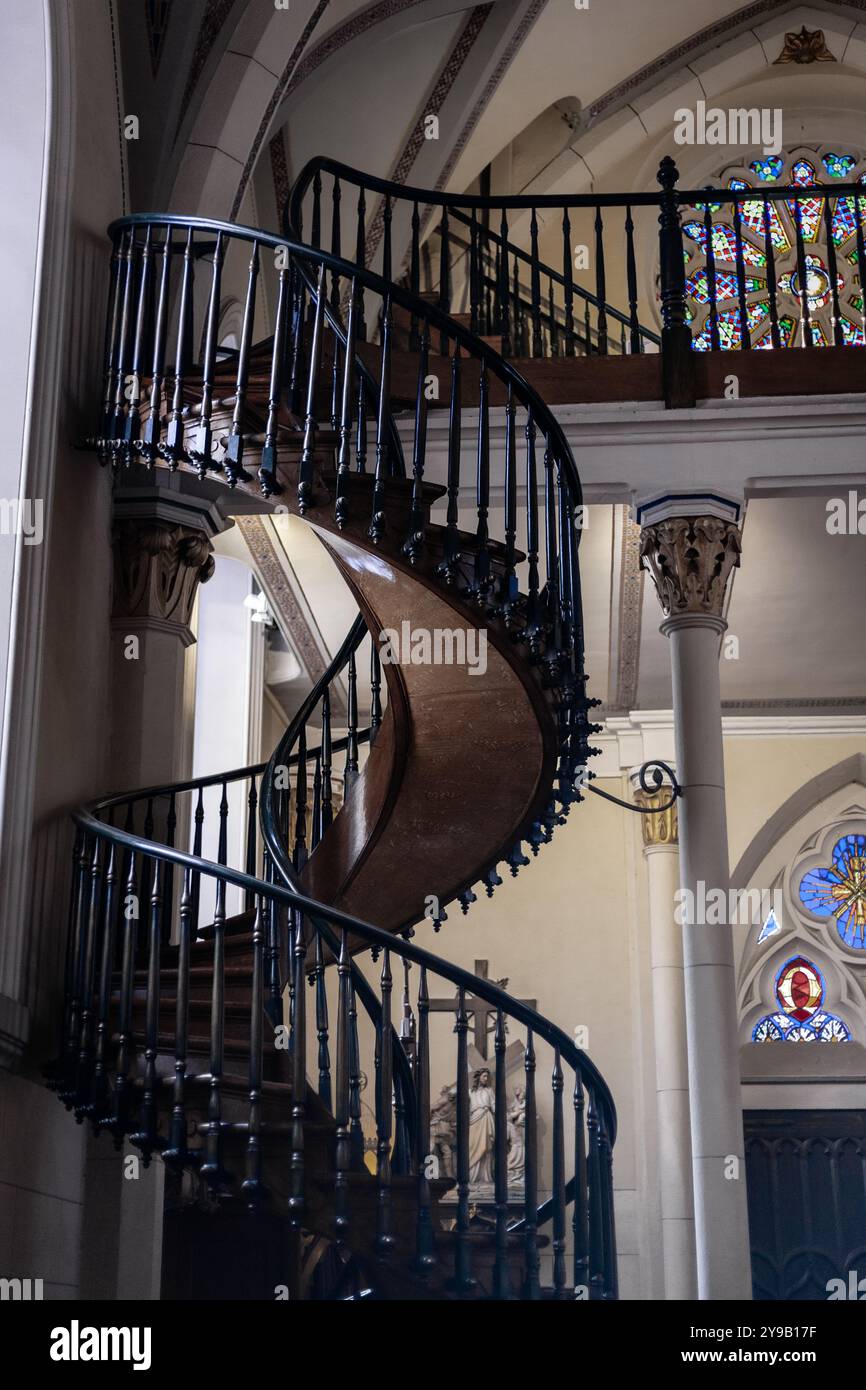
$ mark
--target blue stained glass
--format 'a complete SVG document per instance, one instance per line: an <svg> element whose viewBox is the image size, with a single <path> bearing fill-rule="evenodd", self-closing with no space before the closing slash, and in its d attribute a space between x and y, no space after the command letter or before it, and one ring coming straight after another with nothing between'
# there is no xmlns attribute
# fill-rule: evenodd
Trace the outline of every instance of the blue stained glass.
<svg viewBox="0 0 866 1390"><path fill-rule="evenodd" d="M741 347L741 330L739 309L724 312L717 314L720 345L722 350L731 350ZM754 330L769 314L769 302L760 301L747 306L746 314L750 335ZM702 351L711 351L711 330L709 317L701 333L693 339L693 348Z"/></svg>
<svg viewBox="0 0 866 1390"><path fill-rule="evenodd" d="M766 158L752 161L749 166L762 182L774 182L778 180L783 168L783 160L777 156L771 156Z"/></svg>
<svg viewBox="0 0 866 1390"><path fill-rule="evenodd" d="M713 252L717 260L734 262L736 258L736 238L732 227L723 223L713 225L712 232ZM747 239L742 238L744 263L755 266L763 266L767 263L765 255L754 247ZM683 229L689 238L699 243L703 250L706 246L706 233L703 223L694 221L685 223Z"/></svg>
<svg viewBox="0 0 866 1390"><path fill-rule="evenodd" d="M835 919L838 934L845 944L855 949L866 950L866 835L851 834L841 838L835 845L832 855L832 866L813 869L804 875L799 885L799 898L804 907L815 915Z"/></svg>
<svg viewBox="0 0 866 1390"><path fill-rule="evenodd" d="M764 201L750 201L742 204L740 208L742 220L763 239L765 237L764 210ZM771 242L775 252L784 253L790 249L790 244L774 204L768 201L767 205L769 217ZM752 187L742 179L731 178L728 185L732 189L744 189Z"/></svg>
<svg viewBox="0 0 866 1390"><path fill-rule="evenodd" d="M770 936L779 932L781 928L773 908L771 908L758 937L758 945Z"/></svg>
<svg viewBox="0 0 866 1390"><path fill-rule="evenodd" d="M776 975L775 992L780 1010L760 1019L753 1029L752 1040L756 1042L779 1041L843 1042L851 1040L850 1030L842 1020L823 1008L825 985L823 978L813 963L800 956L786 961Z"/></svg>
<svg viewBox="0 0 866 1390"><path fill-rule="evenodd" d="M845 197L837 200L832 221L832 230L834 243L838 247L856 233L856 217L854 203L854 199L850 197ZM866 218L866 206L861 202L861 222Z"/></svg>
<svg viewBox="0 0 866 1390"><path fill-rule="evenodd" d="M850 155L840 155L832 153L828 153L821 158L825 168L831 177L842 179L847 177L857 161Z"/></svg>
<svg viewBox="0 0 866 1390"><path fill-rule="evenodd" d="M849 320L846 316L841 315L840 320L844 341L847 346L866 346L866 338L862 325L856 325Z"/></svg>
<svg viewBox="0 0 866 1390"><path fill-rule="evenodd" d="M816 172L814 166L807 160L802 159L795 162L792 168L792 183L802 186L810 186L816 184Z"/></svg>
<svg viewBox="0 0 866 1390"><path fill-rule="evenodd" d="M694 297L699 304L708 303L710 298L707 273L705 267L700 267L686 282L686 293ZM738 295L737 280L734 274L717 270L715 276L716 302L736 299ZM766 280L751 276L744 276L745 291L747 294L766 291Z"/></svg>

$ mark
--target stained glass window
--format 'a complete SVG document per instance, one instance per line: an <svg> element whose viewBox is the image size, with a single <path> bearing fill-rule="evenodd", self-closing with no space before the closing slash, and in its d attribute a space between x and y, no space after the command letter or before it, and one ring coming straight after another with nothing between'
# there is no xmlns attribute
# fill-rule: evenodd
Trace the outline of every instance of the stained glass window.
<svg viewBox="0 0 866 1390"><path fill-rule="evenodd" d="M848 946L858 950L866 950L866 835L850 834L839 839L833 849L831 865L810 870L801 879L799 887L800 901L807 910L817 916L834 919L840 939Z"/></svg>
<svg viewBox="0 0 866 1390"><path fill-rule="evenodd" d="M741 167L722 170L714 187L756 191L740 205L745 298L751 346L769 351L774 347L769 312L765 217L768 221L776 276L776 308L781 346L795 347L803 345L802 300L797 261L797 226L799 222L805 249L811 338L815 346L866 344L866 322L859 280L856 200L849 191L836 196L831 185L866 183L866 160L858 153L843 150L799 149L785 154L755 159ZM732 204L718 201L708 204L716 269L715 299L721 348L741 348L736 269L737 242L732 223ZM706 271L706 205L701 204L699 218L686 212L683 223L688 322L692 325L693 346L702 352L710 349L711 294ZM809 190L799 199L764 200L763 192L772 184ZM838 324L829 269L828 241L837 254ZM862 227L866 233L866 190L859 208Z"/></svg>
<svg viewBox="0 0 866 1390"><path fill-rule="evenodd" d="M826 988L823 978L815 965L801 955L786 962L776 976L775 991L779 1011L763 1016L753 1029L752 1040L756 1042L781 1041L819 1042L845 1042L851 1040L850 1030L839 1017L822 1008Z"/></svg>
<svg viewBox="0 0 866 1390"><path fill-rule="evenodd" d="M732 226L723 223L713 225L712 236L713 251L716 259L733 263L736 259L736 237ZM767 263L764 253L756 248L748 241L743 238L743 257L746 264L756 266L763 266ZM688 222L683 225L686 235L699 243L703 250L706 246L706 233L703 223L695 222Z"/></svg>
<svg viewBox="0 0 866 1390"><path fill-rule="evenodd" d="M847 180L849 174L856 164L854 157L848 154L840 155L828 152L822 158L822 162L828 174L832 177Z"/></svg>
<svg viewBox="0 0 866 1390"><path fill-rule="evenodd" d="M762 182L775 182L779 180L784 164L783 160L776 155L751 162L749 166L750 170L755 173Z"/></svg>
<svg viewBox="0 0 866 1390"><path fill-rule="evenodd" d="M771 242L776 252L787 252L791 247L774 203L768 201L766 205L770 228ZM764 202L755 200L741 204L741 216L751 230L758 233L763 242L765 231ZM733 178L729 180L729 187L733 189L744 189L752 186L744 180Z"/></svg>

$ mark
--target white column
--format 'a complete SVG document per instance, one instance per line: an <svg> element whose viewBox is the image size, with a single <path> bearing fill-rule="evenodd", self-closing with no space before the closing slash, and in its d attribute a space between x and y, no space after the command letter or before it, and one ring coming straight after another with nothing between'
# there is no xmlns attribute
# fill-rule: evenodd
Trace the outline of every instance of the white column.
<svg viewBox="0 0 866 1390"><path fill-rule="evenodd" d="M679 808L681 904L696 907L683 913L683 953L698 1285L700 1299L750 1299L751 1283L732 932L727 913L705 915L701 909L720 890L727 902L729 879L719 672L720 638L726 627L722 615L728 578L740 559L739 505L717 496L667 499L640 507L643 561L653 578L665 617L660 629L670 640L677 773L683 793Z"/></svg>
<svg viewBox="0 0 866 1390"><path fill-rule="evenodd" d="M635 801L643 807L642 826L647 873L656 1078L659 1170L665 1299L670 1300L692 1300L698 1295L696 1266L682 934L674 915L675 896L679 881L677 806L665 808L671 797L667 785L657 793L635 792Z"/></svg>

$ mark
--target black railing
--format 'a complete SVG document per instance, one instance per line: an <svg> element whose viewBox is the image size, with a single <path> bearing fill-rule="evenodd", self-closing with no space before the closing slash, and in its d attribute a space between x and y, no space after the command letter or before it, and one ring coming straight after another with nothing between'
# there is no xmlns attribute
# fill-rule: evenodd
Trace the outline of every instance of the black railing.
<svg viewBox="0 0 866 1390"><path fill-rule="evenodd" d="M437 306L448 315L464 304L473 333L498 337L503 357L570 356L654 350L659 346L659 334L639 321L634 209L657 206L657 195L637 195L632 199L575 195L567 198L553 197L459 195L407 186L380 179L330 159L318 157L306 164L293 189L285 215L286 232L299 239L307 230L314 246L326 239L334 255L344 254L344 201L350 205L350 233L356 265L366 265L374 251L369 215L374 212L373 226L381 225L382 274L389 279L394 271L392 248L395 221L400 218L407 241L405 283L415 296L435 294ZM555 227L560 264L548 264L539 254L543 218ZM621 310L608 302L606 289L614 268L628 306ZM528 251L513 238L513 224L519 218L528 219ZM584 284L575 263L585 249L593 284ZM413 323L413 347L418 345L418 326ZM431 232L439 244L431 254ZM622 248L612 246L622 236ZM576 245L578 234L587 242Z"/></svg>
<svg viewBox="0 0 866 1390"><path fill-rule="evenodd" d="M494 1057L488 1070L495 1096L492 1170L495 1219L492 1296L541 1298L541 1226L552 1224L550 1284L557 1297L617 1297L611 1156L617 1126L612 1098L598 1070L565 1033L488 981L274 880L273 866L292 882L306 847L303 778L305 758L321 773L330 752L353 749L352 737L327 744L326 691L358 647L358 623L269 766L111 799L77 815L63 1030L53 1083L64 1103L98 1132L129 1139L149 1159L157 1153L173 1171L190 1171L223 1198L236 1185L250 1209L268 1201L268 1141L288 1138L289 1215L299 1229L309 1219L308 1188L329 1175L306 1170L307 1030L306 979L314 992L317 1094L334 1116L333 1228L338 1244L352 1249L354 1208L365 1149L360 1097L364 1076L374 1076L376 1255L398 1259L392 1190L396 1178L414 1178L416 1198L411 1269L431 1277L444 1265L458 1294L474 1290L470 1116L474 1106L468 1059L469 1016L482 1000L494 1020ZM171 812L203 786L219 785L219 850L234 845L223 787L231 781L264 788L264 872L259 876L166 843L177 830ZM430 988L436 980L455 990L453 1156L444 1159L431 1137ZM509 1183L504 1049L515 1028L523 1034L523 1217L515 1224ZM269 1103L265 1057L275 1041L268 1028L287 1018L292 1084L282 1112ZM541 1046L550 1054L549 1151L541 1151L538 1078ZM295 767L295 826L291 834L278 772L282 758ZM370 985L353 963L349 949L368 948L382 961L378 984ZM435 1203L449 1184L455 1188L453 1232L436 1231ZM324 779L312 799L311 855L327 819ZM241 926L249 933L251 961L231 967L227 951ZM213 903L212 919L196 939L192 904L196 891L200 902ZM323 717L318 746L311 750L302 731L317 705ZM400 962L400 1041L393 1027L394 966ZM126 826L142 810L145 835L111 824L121 806ZM225 904L232 891L246 907L246 921L232 921ZM373 1020L372 1038L357 1029L359 1003ZM336 984L328 991L326 961L336 962ZM205 962L210 989L202 1003L201 970ZM170 808L160 837L158 802ZM571 1252L567 1252L566 1209L571 1207ZM239 1081L243 1086L245 1117L237 1115Z"/></svg>
<svg viewBox="0 0 866 1390"><path fill-rule="evenodd" d="M440 585L467 599L485 622L497 623L521 646L556 696L560 759L556 795L563 808L581 798L579 773L590 757L588 711L596 702L587 698L578 551L583 498L574 461L559 422L532 386L489 344L413 293L334 256L254 229L174 216L135 215L111 225L114 250L105 365L106 395L95 449L116 464L137 457L220 475L229 486L252 484L246 465L255 450L260 490L268 497L283 490L278 463L296 488L298 511L325 508L338 528L363 516L373 546L391 541L412 567L429 570ZM411 476L385 511L390 479L402 479L405 468L392 408L392 318L397 309L418 321L421 345L415 384ZM427 492L428 356L434 336L449 355L448 453L442 523L430 523ZM249 255L240 350L236 360L217 365L215 304L225 262ZM490 410L498 401L506 410L504 537L501 543L490 538ZM192 365L185 346L197 339L190 276L203 259L211 269L203 315L201 364ZM382 333L373 368L363 367L358 339L365 301L378 301ZM463 474L464 402L475 397L475 475L468 488ZM272 337L254 349L257 306L262 290L274 307ZM545 816L523 830L534 851L547 838L561 813L551 803ZM468 492L477 522L467 533L457 523ZM171 246L185 247L172 283ZM370 487L360 490L351 482L355 474L369 474ZM158 294L153 293L153 258L161 263ZM167 350L170 317L174 362ZM518 441L524 441L522 468L518 462ZM322 450L335 462L322 466Z"/></svg>
<svg viewBox="0 0 866 1390"><path fill-rule="evenodd" d="M286 222L297 234L306 223L339 246L342 223L330 215L352 189L355 255L360 265L376 256L379 231L383 265L391 267L394 235L406 246L405 279L412 292L433 297L441 308L464 311L474 332L497 337L506 358L591 356L662 351L665 403L678 407L695 402L690 351L823 346L854 347L866 344L866 311L863 297L865 184L801 182L782 187L732 178L724 189L681 190L673 159L663 159L657 176L661 191L615 195L487 196L446 193L396 184L319 157L304 168L289 199ZM554 224L562 247L559 264L549 264L539 248L551 245ZM574 250L583 250L586 267L575 268ZM611 285L627 307L609 303ZM410 345L417 348L419 330L413 321Z"/></svg>

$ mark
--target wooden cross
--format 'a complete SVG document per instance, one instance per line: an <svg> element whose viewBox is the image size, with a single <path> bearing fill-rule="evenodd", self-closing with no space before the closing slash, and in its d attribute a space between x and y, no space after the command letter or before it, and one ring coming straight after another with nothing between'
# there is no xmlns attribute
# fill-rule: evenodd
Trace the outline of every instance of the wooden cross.
<svg viewBox="0 0 866 1390"><path fill-rule="evenodd" d="M496 1005L474 995L467 993L465 997L466 1012L472 1016L475 1046L482 1058L487 1059L487 1039L495 1029ZM430 1011L448 1012L457 1013L459 991L454 998L446 1000L429 1000ZM488 981L488 960L475 960L475 973L481 980ZM536 1007L536 1000L518 1000L532 1009ZM508 982L507 977L501 980L491 982L504 989Z"/></svg>

